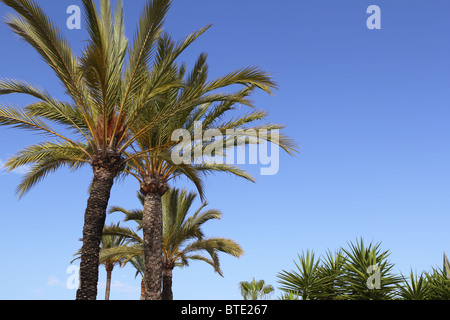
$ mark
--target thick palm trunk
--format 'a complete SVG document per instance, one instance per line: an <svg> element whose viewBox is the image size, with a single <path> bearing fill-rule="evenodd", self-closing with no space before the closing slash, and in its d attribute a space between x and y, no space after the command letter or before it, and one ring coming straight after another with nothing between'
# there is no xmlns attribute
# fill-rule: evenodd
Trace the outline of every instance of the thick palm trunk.
<svg viewBox="0 0 450 320"><path fill-rule="evenodd" d="M162 265L162 197L159 193L149 192L145 196L143 218L144 254L145 259L144 266L145 300L161 300Z"/></svg>
<svg viewBox="0 0 450 320"><path fill-rule="evenodd" d="M76 296L77 300L95 300L97 296L97 291L99 267L99 260L100 244L106 217L106 211L111 191L116 173L104 168L99 168L94 170L94 176L91 188L90 195L85 213L83 233L83 245L81 251L80 278L80 285Z"/></svg>
<svg viewBox="0 0 450 320"><path fill-rule="evenodd" d="M172 273L172 269L168 268L163 268L163 283L162 300L173 300L172 283L172 277L173 277Z"/></svg>

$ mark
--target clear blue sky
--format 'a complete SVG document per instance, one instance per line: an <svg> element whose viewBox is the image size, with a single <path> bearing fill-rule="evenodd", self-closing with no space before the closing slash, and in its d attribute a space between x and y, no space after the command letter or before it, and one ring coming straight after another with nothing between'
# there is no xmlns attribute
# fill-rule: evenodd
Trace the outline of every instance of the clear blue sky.
<svg viewBox="0 0 450 320"><path fill-rule="evenodd" d="M195 0L189 1L175 0L165 28L177 39L209 23L214 26L186 52L182 59L191 65L198 53L208 51L212 78L241 67L256 65L272 73L280 87L275 96L258 95L253 98L257 106L270 112L269 120L287 124L286 133L295 139L302 151L295 158L282 154L279 173L274 176L258 176L258 166L247 167L259 180L253 184L225 175L212 176L206 183L209 206L224 211L224 220L204 225L207 235L234 238L247 252L240 260L222 255L221 262L225 277L221 278L207 265L193 262L189 268L174 271L174 299L240 299L238 282L262 279L277 287L276 274L284 269L291 270L298 253L311 248L318 254L335 249L359 237L367 241L382 242L382 249L389 249L397 272L408 273L411 268L420 272L441 265L443 252L449 252L450 195L450 3L446 0L423 1L349 0L220 1ZM86 168L76 173L61 171L47 178L20 201L13 195L22 173L0 174L0 257L0 299L74 299L75 291L65 288L66 270L80 243L90 170ZM0 77L22 79L44 87L56 96L63 98L63 93L55 77L33 50L21 41L1 23ZM77 51L86 37L83 24L81 31L66 29L66 9L70 4L81 5L79 0L38 0L39 4L53 17ZM134 279L134 270L129 266L114 271L111 299L135 299L139 297L140 279ZM0 127L0 160L4 160L25 146L42 141L43 137ZM139 206L135 196L138 184L131 179L114 187L110 203L132 209ZM131 38L144 0L125 1L128 34ZM382 30L370 30L366 28L367 6L377 4L382 10ZM32 101L27 98L11 96L0 98L1 103L21 105ZM105 275L103 268L100 274L99 298L103 300ZM0 4L1 17L11 10ZM119 220L120 216L110 216L107 223Z"/></svg>

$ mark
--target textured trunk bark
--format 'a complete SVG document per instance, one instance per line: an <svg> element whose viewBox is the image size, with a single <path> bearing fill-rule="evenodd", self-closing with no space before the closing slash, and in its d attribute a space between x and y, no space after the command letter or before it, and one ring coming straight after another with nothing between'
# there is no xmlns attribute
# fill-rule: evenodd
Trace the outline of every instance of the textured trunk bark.
<svg viewBox="0 0 450 320"><path fill-rule="evenodd" d="M94 177L92 182L90 195L85 213L83 233L83 245L81 251L80 276L80 285L76 296L77 300L96 300L97 296L97 292L99 265L99 260L100 244L104 225L106 217L106 211L111 191L116 174L104 168L94 169Z"/></svg>
<svg viewBox="0 0 450 320"><path fill-rule="evenodd" d="M143 218L144 254L145 259L144 270L145 294L145 300L161 300L162 265L162 197L160 194L150 192L145 195Z"/></svg>
<svg viewBox="0 0 450 320"><path fill-rule="evenodd" d="M106 271L107 275L106 285L105 300L109 300L110 298L110 290L111 286L112 272L114 267L111 265L110 265L106 267Z"/></svg>
<svg viewBox="0 0 450 320"><path fill-rule="evenodd" d="M141 293L140 300L145 300L145 288L144 277L141 282Z"/></svg>
<svg viewBox="0 0 450 320"><path fill-rule="evenodd" d="M168 268L164 268L163 271L163 283L162 300L173 300L172 283L172 278L173 276L172 269Z"/></svg>

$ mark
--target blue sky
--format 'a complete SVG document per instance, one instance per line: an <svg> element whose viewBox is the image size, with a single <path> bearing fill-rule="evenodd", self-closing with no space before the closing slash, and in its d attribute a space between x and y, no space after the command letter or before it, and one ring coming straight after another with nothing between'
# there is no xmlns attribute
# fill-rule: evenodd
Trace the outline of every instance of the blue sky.
<svg viewBox="0 0 450 320"><path fill-rule="evenodd" d="M367 242L382 242L382 249L389 249L397 272L408 273L411 268L420 272L441 265L443 252L450 252L448 227L450 222L450 90L450 3L445 0L426 1L340 0L287 0L280 2L253 0L237 1L175 0L165 27L177 40L210 22L214 26L180 57L190 65L201 52L208 51L211 77L217 77L237 68L256 65L273 74L280 87L275 96L254 95L255 105L270 112L269 120L287 125L286 133L296 140L302 151L294 158L281 153L279 174L272 176L258 176L259 166L243 166L257 177L255 185L227 175L212 176L206 183L209 207L223 210L224 220L205 225L206 235L234 238L247 253L241 258L220 257L225 278L216 275L210 266L198 263L174 272L174 299L240 299L238 283L256 278L277 286L277 272L293 269L297 254L309 249L321 254L361 237ZM0 299L74 299L75 291L66 289L67 268L79 246L91 172L87 168L74 173L61 171L49 177L18 202L14 193L23 172L0 173L0 216L2 228L0 235ZM21 79L42 86L59 98L65 97L55 77L33 50L0 24L0 77ZM82 5L78 0L38 0L40 4L64 32L76 51L80 49L86 36L85 30L69 30L65 27L68 5ZM23 147L45 139L30 133L0 127L0 163ZM135 279L132 266L113 272L112 299L138 299L141 279ZM110 203L132 209L139 207L136 197L137 183L130 179L114 187ZM144 0L125 1L127 33L131 39ZM381 30L368 30L366 8L373 3L381 8ZM0 98L0 102L21 106L32 101L28 97L10 96ZM99 299L103 299L105 274L102 268L100 275ZM1 17L11 10L0 4ZM108 223L120 220L118 216L108 216Z"/></svg>

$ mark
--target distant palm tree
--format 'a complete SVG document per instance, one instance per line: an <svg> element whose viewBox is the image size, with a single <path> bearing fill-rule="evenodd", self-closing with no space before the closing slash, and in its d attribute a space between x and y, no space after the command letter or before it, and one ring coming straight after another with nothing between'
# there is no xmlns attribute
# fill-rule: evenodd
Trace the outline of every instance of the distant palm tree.
<svg viewBox="0 0 450 320"><path fill-rule="evenodd" d="M106 272L107 276L105 296L105 300L109 300L110 297L112 273L115 266L119 265L120 266L122 265L122 261L118 258L111 257L107 259L99 259L99 263L104 265ZM126 238L122 236L112 235L108 235L106 234L102 236L100 256L101 256L101 252L114 247L121 246L126 242ZM119 227L119 223L116 225L112 224L109 226L105 226L104 232L108 233L109 230L113 228Z"/></svg>
<svg viewBox="0 0 450 320"><path fill-rule="evenodd" d="M218 257L220 251L239 258L244 252L237 243L230 239L213 237L205 238L202 228L203 224L208 221L221 219L222 213L216 209L203 210L207 204L202 204L192 215L188 215L191 207L197 195L195 193L171 188L162 198L163 218L163 235L162 239L163 249L162 259L163 273L162 300L173 300L172 283L172 273L174 268L189 266L189 261L193 260L202 261L210 264L219 275L223 276ZM124 259L125 262L138 258L140 262L144 262L144 241L137 233L129 229L118 227L110 230L107 234L121 235L130 240L130 245L111 248L102 252L102 258L113 257ZM119 207L112 207L109 212L121 212L125 214L125 221L135 221L138 225L138 230L142 229L143 210L129 210ZM139 200L144 203L145 197L139 193ZM210 257L204 256L202 252L207 253ZM139 273L143 265L139 264Z"/></svg>
<svg viewBox="0 0 450 320"><path fill-rule="evenodd" d="M240 282L239 285L242 297L246 300L255 300L268 298L268 297L274 290L273 286L269 285L266 285L264 280L261 280L257 281L253 278L254 279L250 282Z"/></svg>
<svg viewBox="0 0 450 320"><path fill-rule="evenodd" d="M140 300L145 300L145 293L144 274L144 256L142 255L134 255L128 262L132 264L132 266L136 269L136 273L135 275L137 278L140 274L141 278L141 289Z"/></svg>
<svg viewBox="0 0 450 320"><path fill-rule="evenodd" d="M116 257L100 258L99 260L99 264L104 265L106 272L107 278L106 283L105 296L105 300L109 300L110 296L112 273L115 266L122 264L122 259ZM105 234L102 237L100 245L100 253L108 249L115 247L121 246L125 244L127 239L123 236L119 235ZM109 226L105 226L103 232L108 233L116 228L120 227L119 223L116 225L112 224ZM76 258L72 262L80 258L81 256L81 249L75 254Z"/></svg>

